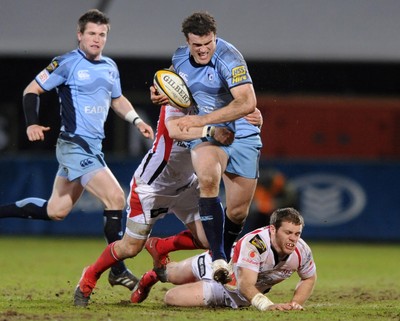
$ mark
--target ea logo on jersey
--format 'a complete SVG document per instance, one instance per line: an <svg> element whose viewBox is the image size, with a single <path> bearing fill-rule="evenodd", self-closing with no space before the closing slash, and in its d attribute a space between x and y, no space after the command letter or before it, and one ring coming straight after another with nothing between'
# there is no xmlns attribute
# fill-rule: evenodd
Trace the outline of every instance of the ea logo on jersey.
<svg viewBox="0 0 400 321"><path fill-rule="evenodd" d="M360 215L366 204L366 196L364 190L358 183L351 179L340 175L320 174L303 175L292 182L300 194L300 210L307 224L313 225L326 226L338 225L351 220Z"/></svg>

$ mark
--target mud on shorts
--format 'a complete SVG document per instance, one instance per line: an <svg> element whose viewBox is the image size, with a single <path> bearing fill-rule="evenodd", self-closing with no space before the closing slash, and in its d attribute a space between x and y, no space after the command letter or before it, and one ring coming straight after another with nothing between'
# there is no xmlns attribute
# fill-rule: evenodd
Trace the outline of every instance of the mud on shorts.
<svg viewBox="0 0 400 321"><path fill-rule="evenodd" d="M241 307L248 306L251 304L241 295L237 289L229 289L220 283L213 280L212 277L212 261L211 257L207 251L194 257L192 261L192 272L198 279L203 281L203 298L205 306L216 307L230 307L235 309Z"/></svg>
<svg viewBox="0 0 400 321"><path fill-rule="evenodd" d="M140 179L134 178L134 182L131 185L131 189L128 201L126 229L125 233L134 238L139 239L147 239L155 222L169 214L173 214L185 225L200 219L198 207L199 194L197 177L195 178L187 185L168 195L163 195L152 186L140 181Z"/></svg>

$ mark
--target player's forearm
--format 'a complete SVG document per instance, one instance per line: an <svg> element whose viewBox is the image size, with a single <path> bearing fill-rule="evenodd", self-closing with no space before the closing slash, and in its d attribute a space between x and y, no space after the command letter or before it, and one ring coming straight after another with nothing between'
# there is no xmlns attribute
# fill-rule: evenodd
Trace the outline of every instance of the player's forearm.
<svg viewBox="0 0 400 321"><path fill-rule="evenodd" d="M254 107L250 104L237 101L233 101L225 107L216 110L208 114L202 115L204 124L217 124L229 122L234 121L247 115L255 110L255 105Z"/></svg>
<svg viewBox="0 0 400 321"><path fill-rule="evenodd" d="M172 139L173 139L184 141L191 140L202 137L203 127L193 127L188 130L183 131L178 128L179 127L173 126L172 125L172 130L168 129L169 135Z"/></svg>
<svg viewBox="0 0 400 321"><path fill-rule="evenodd" d="M184 141L191 140L203 137L212 137L214 134L215 130L214 126L194 127L189 128L188 130L181 130L177 125L177 120L169 120L166 125L168 130L169 136L173 139Z"/></svg>
<svg viewBox="0 0 400 321"><path fill-rule="evenodd" d="M25 116L26 124L27 127L34 125L39 125L39 112L40 100L39 96L45 91L37 84L36 80L34 80L23 90L23 108Z"/></svg>
<svg viewBox="0 0 400 321"><path fill-rule="evenodd" d="M238 271L237 280L237 285L238 289L243 296L250 302L251 302L254 297L261 292L257 289L256 285L258 274L258 273L248 269L239 267Z"/></svg>
<svg viewBox="0 0 400 321"><path fill-rule="evenodd" d="M229 104L210 113L202 116L204 118L205 124L216 124L233 121L243 117L255 111L257 105L257 101L252 84L243 84L245 85L238 86L231 89L231 92L233 99Z"/></svg>
<svg viewBox="0 0 400 321"><path fill-rule="evenodd" d="M301 280L296 287L292 300L292 302L295 302L301 304L299 305L304 305L304 304L309 298L313 292L313 290L315 286L316 279L316 275L312 277L307 279Z"/></svg>
<svg viewBox="0 0 400 321"><path fill-rule="evenodd" d="M126 97L122 96L112 100L111 107L117 115L123 119L124 119L126 114L133 109L134 109L132 105Z"/></svg>
<svg viewBox="0 0 400 321"><path fill-rule="evenodd" d="M140 116L129 101L125 96L122 96L116 99L113 99L111 106L115 113L121 118L135 125L137 125L141 120Z"/></svg>

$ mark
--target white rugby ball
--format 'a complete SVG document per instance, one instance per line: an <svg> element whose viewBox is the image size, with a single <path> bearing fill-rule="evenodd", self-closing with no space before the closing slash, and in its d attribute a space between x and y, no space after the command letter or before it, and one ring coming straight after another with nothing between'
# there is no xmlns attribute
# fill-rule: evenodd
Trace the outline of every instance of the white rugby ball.
<svg viewBox="0 0 400 321"><path fill-rule="evenodd" d="M187 108L193 105L192 98L190 92L183 79L176 73L170 70L165 69L163 70L159 70L155 73L154 78L154 85L160 94L165 94L169 99L171 105L182 108Z"/></svg>

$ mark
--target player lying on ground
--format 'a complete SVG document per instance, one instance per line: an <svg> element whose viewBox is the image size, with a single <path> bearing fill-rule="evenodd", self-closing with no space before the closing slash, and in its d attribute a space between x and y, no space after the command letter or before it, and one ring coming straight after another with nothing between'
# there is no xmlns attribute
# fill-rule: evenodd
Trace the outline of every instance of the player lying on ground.
<svg viewBox="0 0 400 321"><path fill-rule="evenodd" d="M316 266L314 262L311 249L301 237L304 221L298 211L292 208L284 208L275 210L271 217L271 225L253 231L245 235L235 244L230 264L232 268L232 282L224 285L212 280L212 260L208 252L192 257L180 262L171 262L166 265L166 274L168 281L179 286L170 289L166 294L164 300L167 305L180 306L222 306L234 308L244 307L252 305L261 311L270 310L302 310L305 303L312 293L317 279ZM289 278L295 271L300 278L290 302L282 303L274 303L264 295L269 292L273 286ZM154 270L145 273L139 282L139 286L134 292L132 296L139 298L138 302L143 301L147 296L154 281ZM161 245L163 238L157 241Z"/></svg>

